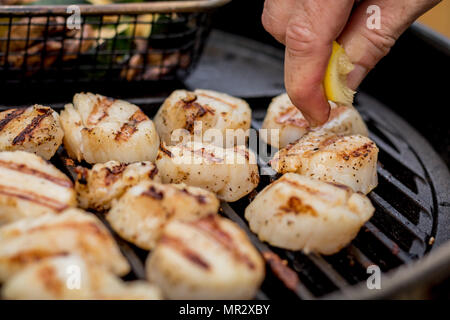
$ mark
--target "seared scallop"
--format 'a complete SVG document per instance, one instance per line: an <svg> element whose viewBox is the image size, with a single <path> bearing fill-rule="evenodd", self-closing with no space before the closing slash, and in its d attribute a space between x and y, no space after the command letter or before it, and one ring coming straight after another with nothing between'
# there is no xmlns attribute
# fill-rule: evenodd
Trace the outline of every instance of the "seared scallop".
<svg viewBox="0 0 450 320"><path fill-rule="evenodd" d="M251 192L259 184L259 174L255 156L252 152L242 145L224 149L213 145L192 142L173 146L165 146L162 144L158 153L156 164L161 174L162 181L165 183L185 183L189 185L200 187L216 193L219 199L231 202L236 201Z"/></svg>
<svg viewBox="0 0 450 320"><path fill-rule="evenodd" d="M303 115L300 110L293 105L287 94L283 94L274 98L270 104L262 126L268 132L261 131L261 137L268 143L277 148L282 148L302 137L311 130L308 122ZM368 130L358 111L353 106L339 106L332 102L330 102L331 109L329 119L326 123L321 126L313 129L316 130L323 130L343 135L360 134L366 136L368 135Z"/></svg>
<svg viewBox="0 0 450 320"><path fill-rule="evenodd" d="M345 186L321 181L293 173L287 173L261 191L245 210L245 217L249 222L251 230L256 233L262 241L266 241L276 247L293 250L302 250L306 253L313 252L324 254L332 254L339 251L354 239L363 224L369 220L374 212L374 208L368 198L362 194L353 192L350 188Z"/></svg>
<svg viewBox="0 0 450 320"><path fill-rule="evenodd" d="M108 210L111 206L111 200L120 198L124 194L126 190L142 181L148 180L161 181L158 171L155 165L149 161L145 161L129 164L121 163L117 161L110 161L103 164L96 164L90 169L79 167L76 168L77 176L75 187L78 194L79 206L86 209L90 208L99 211Z"/></svg>
<svg viewBox="0 0 450 320"><path fill-rule="evenodd" d="M104 268L96 265L86 263L83 259L76 255L69 255L53 257L41 260L26 267L10 278L4 285L2 289L2 297L6 299L35 300L58 300L87 299L91 300L108 299L151 300L161 299L161 294L158 288L144 281L125 282Z"/></svg>
<svg viewBox="0 0 450 320"><path fill-rule="evenodd" d="M220 147L233 147L234 145L245 144L247 139L248 133L251 123L251 110L248 104L244 100L230 96L226 94L208 90L196 90L192 92L184 90L176 90L168 97L158 111L154 119L157 130L162 140L168 145L174 145L182 142L185 137L191 138L196 128L195 134L203 135L204 142L213 144Z"/></svg>
<svg viewBox="0 0 450 320"><path fill-rule="evenodd" d="M264 262L257 250L253 247L246 234L234 223L217 215L211 215L195 221L187 222L175 220L167 225L155 248L148 257L146 264L147 278L161 288L165 297L172 299L248 299L253 298L264 277Z"/></svg>
<svg viewBox="0 0 450 320"><path fill-rule="evenodd" d="M144 181L128 190L118 201L114 202L112 207L106 217L113 229L123 238L144 249L152 249L166 224L173 219L188 220L194 220L205 215L217 213L219 208L219 202L214 193L200 188L187 186L184 184L162 184L150 181Z"/></svg>
<svg viewBox="0 0 450 320"><path fill-rule="evenodd" d="M76 194L70 179L52 165L38 156L34 154L22 151L6 152L0 152L0 224L8 223L26 217L35 217L48 212L58 213L68 208L76 205Z"/></svg>
<svg viewBox="0 0 450 320"><path fill-rule="evenodd" d="M368 193L377 186L377 165L378 149L373 141L366 137L361 135L343 136L319 131L309 133L294 143L282 149L276 154L271 162L271 167L279 173L294 172L309 176L315 179L337 183L349 186L356 192Z"/></svg>
<svg viewBox="0 0 450 320"><path fill-rule="evenodd" d="M64 145L70 157L79 161L84 160L89 163L102 163L112 160L128 163L142 161L153 161L156 156L159 144L159 139L153 123L137 106L122 100L117 100L90 93L82 93L74 95L73 104L67 104L60 117L62 127L65 133L64 140Z"/></svg>
<svg viewBox="0 0 450 320"><path fill-rule="evenodd" d="M51 158L62 143L64 133L61 127L58 113L49 107L38 105L34 105L27 108L19 109L10 109L0 113L0 151L10 151L21 150L37 154L47 160Z"/></svg>
<svg viewBox="0 0 450 320"><path fill-rule="evenodd" d="M4 281L12 275L30 264L42 259L55 256L62 256L71 253L80 255L88 262L104 267L117 275L126 275L130 269L128 263L122 255L110 233L97 217L78 209L70 209L58 215L50 213L36 218L27 218L11 223L0 228L0 282Z"/></svg>

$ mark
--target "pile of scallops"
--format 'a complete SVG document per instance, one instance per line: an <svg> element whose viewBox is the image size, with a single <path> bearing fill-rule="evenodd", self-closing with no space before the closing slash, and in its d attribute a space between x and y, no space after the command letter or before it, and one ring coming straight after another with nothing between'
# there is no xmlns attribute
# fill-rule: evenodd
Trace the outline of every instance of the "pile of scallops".
<svg viewBox="0 0 450 320"><path fill-rule="evenodd" d="M220 201L234 202L251 193L259 185L259 172L255 154L247 147L252 111L244 100L209 90L176 90L165 100L152 121L137 105L91 93L79 93L59 114L49 107L37 105L0 112L0 271L1 299L252 299L265 278L265 262L245 233L233 222L219 215ZM262 128L276 131L266 142L279 149L271 161L272 168L283 175L260 192L244 211L251 229L260 239L280 248L325 254L336 253L350 242L375 210L366 196L377 184L376 166L378 149L367 136L367 129L358 112L351 106L338 106L333 104L329 121L319 128L309 128L308 123L285 94L273 99ZM148 252L145 280L125 281L120 278L130 273L130 265L121 252L110 229L119 237ZM50 162L57 152L67 154L77 176L72 180Z"/></svg>

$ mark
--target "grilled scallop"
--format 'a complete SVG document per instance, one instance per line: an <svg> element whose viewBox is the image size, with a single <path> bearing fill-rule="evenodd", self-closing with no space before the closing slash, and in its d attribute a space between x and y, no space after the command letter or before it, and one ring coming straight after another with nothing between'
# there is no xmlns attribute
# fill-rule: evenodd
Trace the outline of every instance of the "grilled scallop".
<svg viewBox="0 0 450 320"><path fill-rule="evenodd" d="M233 97L226 94L208 90L196 90L192 92L184 90L176 90L168 97L158 111L154 119L157 130L162 140L168 145L174 145L181 142L184 137L183 133L188 136L192 136L194 133L195 122L201 122L201 126L199 134L203 135L204 142L213 144L220 147L232 147L235 145L245 144L248 133L251 123L251 110L248 104L244 100ZM177 129L183 129L178 132L174 131Z"/></svg>
<svg viewBox="0 0 450 320"><path fill-rule="evenodd" d="M292 250L302 250L306 253L313 252L324 254L332 254L337 252L348 244L356 235L365 222L369 220L373 214L374 208L367 197L359 193L355 193L347 186L324 182L293 173L287 173L261 191L245 210L245 217L249 222L251 230L257 234L262 241L266 241L275 246Z"/></svg>
<svg viewBox="0 0 450 320"><path fill-rule="evenodd" d="M128 299L133 300L137 299L148 300L161 299L161 295L159 289L147 282L141 281L125 282L110 272L103 268L95 265L88 265L83 259L76 255L63 256L48 258L32 264L28 266L11 277L5 284L2 289L2 295L5 299L36 300L59 300L82 299Z"/></svg>
<svg viewBox="0 0 450 320"><path fill-rule="evenodd" d="M78 174L76 179L75 188L78 194L79 206L86 209L90 208L99 211L108 210L111 206L111 201L121 197L128 188L137 184L141 181L150 180L161 181L158 171L155 165L148 161L144 161L131 164L126 164L115 161L110 161L103 164L96 164L90 169L82 167L77 167L76 170Z"/></svg>
<svg viewBox="0 0 450 320"><path fill-rule="evenodd" d="M277 148L282 148L291 143L299 139L311 130L308 122L303 115L292 103L287 94L283 94L274 98L269 107L261 129L268 129L267 135L261 133L261 137L268 143ZM339 106L332 102L330 102L331 109L329 119L326 123L321 126L313 130L323 130L343 135L360 134L368 137L367 128L359 113L354 107L348 106ZM277 132L271 132L272 129L280 130Z"/></svg>
<svg viewBox="0 0 450 320"><path fill-rule="evenodd" d="M245 233L234 223L217 215L211 215L192 222L184 222L175 220L169 223L165 229L155 248L148 257L146 264L147 278L161 288L165 297L172 299L249 299L253 297L258 289L264 277L264 263L257 250L253 247Z"/></svg>
<svg viewBox="0 0 450 320"><path fill-rule="evenodd" d="M36 218L23 219L7 225L0 228L0 282L1 282L30 264L44 258L66 255L70 253L77 254L84 258L87 262L103 266L115 274L124 275L129 272L129 266L106 227L94 215L86 213L79 209L70 209L58 215L49 213Z"/></svg>
<svg viewBox="0 0 450 320"><path fill-rule="evenodd" d="M10 151L21 150L34 153L48 160L53 156L62 142L64 133L61 127L58 114L51 108L39 105L35 105L24 109L10 109L6 111L0 112L0 151Z"/></svg>
<svg viewBox="0 0 450 320"><path fill-rule="evenodd" d="M366 137L360 135L344 136L319 131L309 133L294 143L289 145L277 153L271 163L272 168L280 173L293 172L309 176L316 179L337 183L349 186L356 192L368 193L377 186L377 173L376 169L377 163L378 149L373 141Z"/></svg>
<svg viewBox="0 0 450 320"><path fill-rule="evenodd" d="M64 140L64 145L70 157L79 161L84 160L89 163L102 163L112 160L128 163L142 161L151 161L155 159L159 144L159 139L153 123L137 106L122 100L116 100L90 93L81 93L74 95L73 104L67 104L60 117L62 127L65 133Z"/></svg>
<svg viewBox="0 0 450 320"><path fill-rule="evenodd" d="M167 146L161 145L157 158L156 163L164 183L183 183L194 186L201 187L216 193L219 199L231 202L238 200L252 191L259 183L258 167L256 163L256 159L254 154L244 146L239 146L225 149L208 144L195 143L192 142L184 144L179 144L175 146Z"/></svg>
<svg viewBox="0 0 450 320"><path fill-rule="evenodd" d="M126 192L125 195L115 202L106 217L113 229L123 238L131 242L144 249L152 249L163 228L171 219L187 220L185 221L194 220L205 215L217 213L219 208L219 201L212 192L196 187L189 187L184 184L162 184L150 181L145 181L133 187Z"/></svg>
<svg viewBox="0 0 450 320"><path fill-rule="evenodd" d="M72 206L76 206L76 194L70 179L52 165L34 154L22 151L18 151L10 152L0 152L0 224L8 223L26 217L35 217L48 212L58 213Z"/></svg>

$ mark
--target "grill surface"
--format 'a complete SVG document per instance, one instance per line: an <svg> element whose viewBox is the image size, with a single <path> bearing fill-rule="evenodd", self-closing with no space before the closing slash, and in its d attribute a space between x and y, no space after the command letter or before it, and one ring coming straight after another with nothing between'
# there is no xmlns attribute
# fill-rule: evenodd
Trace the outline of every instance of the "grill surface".
<svg viewBox="0 0 450 320"><path fill-rule="evenodd" d="M364 94L358 96L357 106L369 128L370 136L377 144L380 150L378 167L379 185L369 196L376 209L374 216L361 230L356 238L349 246L332 256L323 256L280 249L261 242L249 229L243 215L246 207L250 202L253 196L248 196L234 203L221 202L221 213L237 223L247 232L254 244L268 261L268 270L266 279L256 298L261 299L276 299L281 297L307 299L323 298L330 294L338 292L345 295L353 286L368 279L367 266L378 265L384 274L406 264L410 264L422 257L434 247L448 240L450 235L444 228L449 225L449 208L444 204L438 204L438 195L429 174L429 170L421 159L424 147L411 142L407 137L414 138L415 131L390 111ZM129 279L145 277L144 266L145 259L148 253L116 237L120 247L132 266L133 273L128 276ZM259 130L271 97L249 100L253 110L252 128ZM141 105L148 115L153 116L160 104L154 102L147 104L141 99ZM257 190L260 190L278 177L263 175ZM60 152L60 157L55 164L60 168L64 166L64 156ZM260 159L259 164L260 168L267 166L267 161ZM76 176L71 168L65 168L72 176ZM107 224L100 213L98 216ZM287 262L285 267L281 260Z"/></svg>
<svg viewBox="0 0 450 320"><path fill-rule="evenodd" d="M389 109L363 93L357 96L357 106L369 128L371 137L377 144L380 150L378 167L379 185L369 196L376 209L374 216L362 229L354 241L346 248L333 256L307 255L297 252L275 248L261 242L249 230L243 215L245 207L250 203L250 196L233 203L221 203L221 213L237 223L248 233L252 241L268 261L267 276L256 298L261 299L299 298L303 299L347 297L383 297L394 294L417 276L430 273L437 264L448 272L450 264L450 251L434 250L440 246L448 248L448 243L443 245L450 237L450 208L448 194L449 172L427 142L412 128ZM199 80L214 77L214 68L220 65L213 57L222 59L228 50L236 55L230 61L238 66L240 59L244 65L247 61L245 50L255 51L248 42L240 43L234 38L227 42L220 34L217 41L211 41L203 64L188 82L188 86L207 87ZM268 89L261 84L262 90L266 89L267 97L249 92L246 97L253 110L252 126L256 129L260 127L268 104L277 89L280 79L274 76ZM144 261L148 253L117 238L119 245L132 266L132 272L126 279L144 278ZM153 116L162 101L161 97L147 96L133 97L128 95L122 97L141 106L148 115ZM369 276L365 269L372 264L378 265L383 273L382 280L382 290L367 290L364 283ZM394 280L390 272L401 269L410 265L408 273ZM273 180L274 176L262 176L258 191ZM64 100L54 101L49 104L57 109L72 98L69 94ZM281 63L280 59L270 51L264 61ZM64 160L55 156L55 166L63 167ZM439 252L439 261L431 263L433 256L434 251ZM260 168L267 166L266 159L260 159ZM266 69L278 70L278 66L266 65ZM39 99L28 103L45 103ZM285 267L276 257L287 262ZM226 88L221 89L236 95Z"/></svg>

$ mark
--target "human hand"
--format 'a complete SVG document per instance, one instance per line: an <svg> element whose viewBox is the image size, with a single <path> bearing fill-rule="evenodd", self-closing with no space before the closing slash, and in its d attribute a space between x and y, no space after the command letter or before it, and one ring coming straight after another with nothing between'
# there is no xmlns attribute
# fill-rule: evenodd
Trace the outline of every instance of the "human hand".
<svg viewBox="0 0 450 320"><path fill-rule="evenodd" d="M337 40L344 48L355 68L348 76L347 83L351 89L356 89L367 74L381 58L385 56L398 38L408 27L415 20L422 14L437 4L441 0L365 0L361 1L347 0L266 0L262 17L263 27L280 42L286 45L285 58L285 86L292 103L299 108L313 127L328 121L330 108L325 96L322 83L331 53L333 40ZM367 8L372 5L380 7L381 19L380 28L371 29L367 28ZM356 1L357 7L351 11Z"/></svg>

